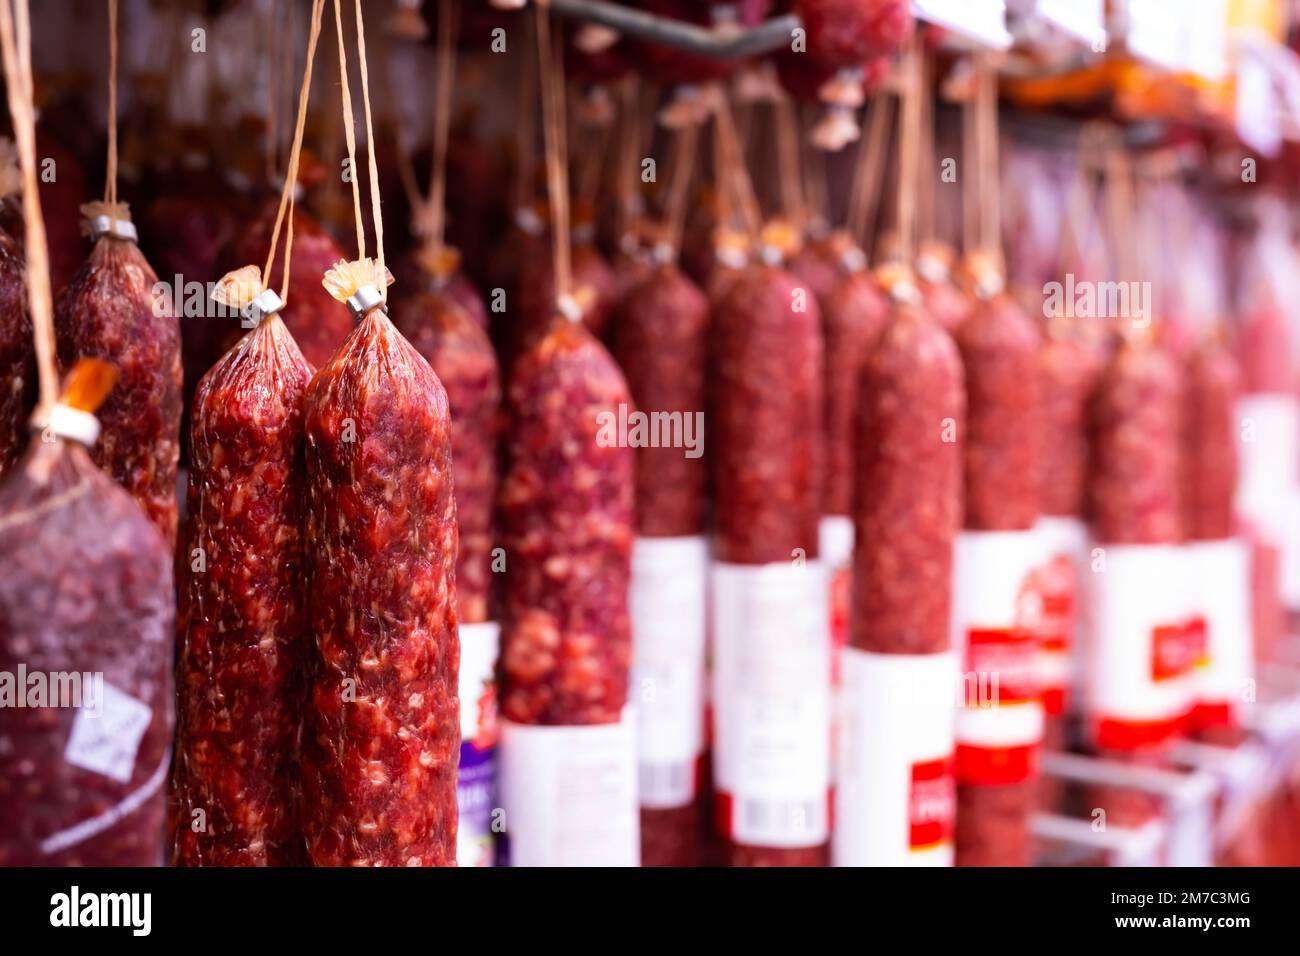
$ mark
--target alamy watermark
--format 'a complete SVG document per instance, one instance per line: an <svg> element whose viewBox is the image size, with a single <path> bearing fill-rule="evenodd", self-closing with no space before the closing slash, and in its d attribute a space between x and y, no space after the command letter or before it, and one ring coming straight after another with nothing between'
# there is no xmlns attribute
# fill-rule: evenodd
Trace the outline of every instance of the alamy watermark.
<svg viewBox="0 0 1300 956"><path fill-rule="evenodd" d="M0 670L0 709L46 708L51 707L85 710L87 716L98 717L103 713L104 693L104 676L102 672L51 671L30 670L21 662L15 671Z"/></svg>
<svg viewBox="0 0 1300 956"><path fill-rule="evenodd" d="M596 440L599 447L668 448L682 448L687 459L699 459L703 453L704 412L646 412L630 409L626 403L620 403L615 411L602 411L596 415L598 430Z"/></svg>
<svg viewBox="0 0 1300 956"><path fill-rule="evenodd" d="M1150 281L1120 281L1098 282L1087 280L1077 281L1073 273L1066 273L1065 282L1051 281L1043 285L1044 317L1129 319L1135 328L1149 327L1152 317L1152 290Z"/></svg>

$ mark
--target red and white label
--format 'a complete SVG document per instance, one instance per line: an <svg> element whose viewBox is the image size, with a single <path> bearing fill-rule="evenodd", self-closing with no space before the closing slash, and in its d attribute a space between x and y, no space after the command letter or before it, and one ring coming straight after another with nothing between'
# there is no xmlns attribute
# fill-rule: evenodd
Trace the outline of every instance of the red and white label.
<svg viewBox="0 0 1300 956"><path fill-rule="evenodd" d="M531 726L502 721L498 754L500 795L510 866L638 866L640 861L639 811L637 794L635 714L629 706L617 724L577 726Z"/></svg>
<svg viewBox="0 0 1300 956"><path fill-rule="evenodd" d="M1077 648L1081 616L1080 578L1087 566L1087 533L1085 524L1077 518L1046 516L1039 520L1036 529L1043 543L1046 560L1037 573L1042 602L1042 614L1038 634L1037 662L1039 685L1045 713L1049 717L1062 715L1069 709L1071 692L1078 683Z"/></svg>
<svg viewBox="0 0 1300 956"><path fill-rule="evenodd" d="M659 809L687 806L695 800L697 764L703 749L704 665L709 564L708 541L702 536L667 538L638 538L634 541L629 602L633 640L630 692L637 709L639 791L641 807Z"/></svg>
<svg viewBox="0 0 1300 956"><path fill-rule="evenodd" d="M956 728L956 776L959 783L996 785L1021 782L1033 776L1043 732L1044 712L1038 688L1038 635L1044 610L1037 575L1044 559L1043 540L1034 530L1002 532L963 531L958 536L954 556L953 643L961 667Z"/></svg>
<svg viewBox="0 0 1300 956"><path fill-rule="evenodd" d="M1197 615L1192 613L1187 580L1188 563L1182 548L1171 545L1109 545L1102 548L1093 571L1086 580L1090 610L1090 628L1086 659L1086 711L1094 742L1104 749L1129 750L1161 744L1173 738L1180 730L1193 701L1196 663L1201 653Z"/></svg>
<svg viewBox="0 0 1300 956"><path fill-rule="evenodd" d="M844 653L840 743L837 763L839 770L835 791L835 826L832 845L833 861L836 866L873 866L952 865L952 838L955 814L954 743L956 660L954 654L918 655L879 654L850 648Z"/></svg>
<svg viewBox="0 0 1300 956"><path fill-rule="evenodd" d="M1235 726L1239 724L1247 686L1253 675L1253 645L1250 585L1250 554L1248 544L1240 539L1194 542L1186 547L1199 619L1204 625L1204 649L1196 675L1197 696L1192 721L1196 727Z"/></svg>
<svg viewBox="0 0 1300 956"><path fill-rule="evenodd" d="M800 565L783 563L754 566L715 564L713 574L714 697L714 776L719 799L718 815L724 834L736 843L777 848L815 847L829 839L831 660L826 569L818 561Z"/></svg>

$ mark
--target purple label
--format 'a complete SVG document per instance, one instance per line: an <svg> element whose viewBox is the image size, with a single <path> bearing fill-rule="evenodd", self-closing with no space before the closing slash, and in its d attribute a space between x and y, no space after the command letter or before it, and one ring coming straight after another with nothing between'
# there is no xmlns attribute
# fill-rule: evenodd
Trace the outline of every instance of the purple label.
<svg viewBox="0 0 1300 956"><path fill-rule="evenodd" d="M495 799L495 748L480 749L467 740L461 744L457 796L459 819L458 846L458 865L463 866L494 866L492 821Z"/></svg>

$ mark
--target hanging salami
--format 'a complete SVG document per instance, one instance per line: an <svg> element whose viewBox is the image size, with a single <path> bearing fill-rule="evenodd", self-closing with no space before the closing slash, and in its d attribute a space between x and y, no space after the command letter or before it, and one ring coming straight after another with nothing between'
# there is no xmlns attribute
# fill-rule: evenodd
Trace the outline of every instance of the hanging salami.
<svg viewBox="0 0 1300 956"><path fill-rule="evenodd" d="M822 343L818 305L806 288L776 264L753 266L736 279L715 311L712 340L712 470L717 503L713 604L715 745L714 768L719 829L730 840L732 865L824 865L829 834L830 664L826 579L817 558L823 394Z"/></svg>
<svg viewBox="0 0 1300 956"><path fill-rule="evenodd" d="M457 804L456 766L460 744L459 669L455 575L457 536L447 395L433 370L389 321L383 301L391 277L385 266L378 165L372 148L368 153L370 200L378 259L366 258L364 222L356 222L360 260L336 264L325 276L324 285L358 320L357 326L308 386L305 410L307 492L304 540L313 642L302 759L304 837L310 861L316 865L441 866L456 865ZM362 9L358 1L355 13L368 144L375 144L364 52ZM349 83L342 80L344 124L352 126ZM341 78L348 76L342 30L338 30ZM354 207L360 209L359 187L353 180Z"/></svg>
<svg viewBox="0 0 1300 956"><path fill-rule="evenodd" d="M180 576L177 678L178 712L170 813L173 864L191 866L279 866L305 863L299 808L301 797L298 764L309 655L302 532L306 487L303 416L306 390L314 372L278 314L288 289L292 251L287 241L281 294L265 288L262 268L250 265L223 278L213 294L217 302L237 311L252 330L198 382L191 425L186 518L178 563ZM277 220L283 227L297 181L307 100L324 2L315 0L296 125ZM279 241L278 229L269 257L273 260Z"/></svg>
<svg viewBox="0 0 1300 956"><path fill-rule="evenodd" d="M196 392L191 433L187 514L180 557L179 651L176 669L178 701L176 759L172 780L172 861L175 866L290 865L302 863L302 847L296 812L299 796L297 760L307 656L302 525L305 478L303 467L303 400L313 372L282 321L274 313L267 315L201 379ZM247 310L261 291L260 271L254 272L222 281L226 303Z"/></svg>
<svg viewBox="0 0 1300 956"><path fill-rule="evenodd" d="M0 550L7 572L0 581L0 671L62 681L72 697L56 700L29 696L21 706L0 707L0 798L6 809L0 817L0 866L157 866L163 862L164 795L172 733L172 685L170 672L174 619L170 549L130 497L93 464L82 445L93 445L96 427L88 409L60 405L0 489Z"/></svg>
<svg viewBox="0 0 1300 956"><path fill-rule="evenodd" d="M304 829L309 856L315 865L452 865L455 861L457 751L460 743L455 592L456 529L451 470L451 439L445 390L428 364L394 328L379 303L373 264L365 262L332 270L327 276L334 295L364 307L358 326L312 381L306 396L307 481L305 548L310 589L309 620L315 644L303 745Z"/></svg>
<svg viewBox="0 0 1300 956"><path fill-rule="evenodd" d="M1121 344L1101 375L1091 410L1092 445L1088 489L1094 547L1093 573L1088 576L1089 635L1087 640L1085 709L1090 740L1099 750L1137 762L1158 761L1181 727L1191 701L1195 635L1188 627L1179 507L1181 382L1172 358L1147 337L1136 337ZM1094 795L1112 824L1141 823L1158 811L1149 801L1133 802L1117 791Z"/></svg>
<svg viewBox="0 0 1300 956"><path fill-rule="evenodd" d="M124 204L92 203L83 207L84 229L95 243L89 258L75 274L56 302L55 319L61 365L67 367L80 356L104 358L118 368L118 383L99 413L102 430L92 458L135 497L169 543L175 542L177 526L176 487L181 411L181 373L179 328L167 296L158 294L157 277L135 243L135 231Z"/></svg>
<svg viewBox="0 0 1300 956"><path fill-rule="evenodd" d="M842 721L837 767L834 860L837 865L952 865L955 805L953 766L953 695L957 671L950 634L953 550L961 515L961 447L965 410L960 357L949 335L911 302L906 287L896 288L896 303L878 344L865 363L856 397L853 592L851 645L843 654Z"/></svg>
<svg viewBox="0 0 1300 956"><path fill-rule="evenodd" d="M1212 331L1193 350L1186 365L1183 456L1185 479L1182 491L1183 519L1195 603L1189 623L1189 642L1199 655L1196 677L1196 699L1188 727L1204 738L1235 744L1242 735L1242 713L1253 682L1253 645L1250 614L1249 548L1237 535L1234 505L1238 472L1236 417L1241 375L1236 361L1223 344L1221 331Z"/></svg>
<svg viewBox="0 0 1300 956"><path fill-rule="evenodd" d="M637 704L642 857L643 866L691 866L695 861L697 779L703 750L704 670L708 544L705 536L704 383L709 309L706 297L675 265L664 263L654 267L625 297L615 317L614 352L628 379L631 394L648 432L636 453L636 525L630 602L633 632L632 700Z"/></svg>

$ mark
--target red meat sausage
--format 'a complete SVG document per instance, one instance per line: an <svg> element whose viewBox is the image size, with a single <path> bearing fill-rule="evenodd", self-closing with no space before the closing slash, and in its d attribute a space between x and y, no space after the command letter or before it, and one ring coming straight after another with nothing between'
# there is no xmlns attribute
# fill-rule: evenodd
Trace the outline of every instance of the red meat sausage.
<svg viewBox="0 0 1300 956"><path fill-rule="evenodd" d="M1088 465L1087 410L1099 371L1096 352L1075 339L1061 336L1048 338L1040 353L1042 383L1039 495L1042 514L1064 517L1080 517L1085 514Z"/></svg>
<svg viewBox="0 0 1300 956"><path fill-rule="evenodd" d="M631 404L626 382L607 352L581 324L561 321L518 361L509 384L508 466L500 496L502 528L511 570L507 576L507 624L502 641L503 717L520 724L584 725L617 723L626 700L631 637L627 603L633 530L634 458L631 447L595 440L600 415Z"/></svg>
<svg viewBox="0 0 1300 956"><path fill-rule="evenodd" d="M180 578L177 741L172 787L172 864L208 866L302 864L302 840L296 812L299 798L298 748L308 655L304 600L302 530L305 477L303 461L303 402L312 371L283 322L273 314L251 331L204 376L197 388L192 424L187 515L178 566Z"/></svg>
<svg viewBox="0 0 1300 956"><path fill-rule="evenodd" d="M965 528L973 531L1030 532L1039 517L1039 470L1041 439L1040 335L1037 327L1006 293L976 303L956 334L965 369L967 394L967 423L964 458ZM1005 783L971 782L963 778L959 759L955 845L957 866L1021 866L1030 864L1029 814L1035 802L1037 783L1030 770L1028 779ZM1001 673L1000 699L1011 693L1012 674ZM959 758L963 742L959 724ZM973 659L968 649L967 667ZM987 745L982 740L973 750Z"/></svg>
<svg viewBox="0 0 1300 956"><path fill-rule="evenodd" d="M477 623L489 620L493 511L497 479L496 441L501 398L500 376L496 356L487 334L449 289L442 291L422 290L395 303L392 322L431 366L446 390L451 419L451 434L456 510L459 533L456 587L460 623Z"/></svg>
<svg viewBox="0 0 1300 956"><path fill-rule="evenodd" d="M118 383L98 414L103 429L92 453L93 459L134 496L171 548L175 544L177 529L176 485L182 408L181 345L179 327L167 297L157 287L158 279L133 240L96 227L96 240L91 254L56 301L54 316L60 364L65 369L82 356L105 359L118 370ZM118 230L130 222L124 204L114 214L105 203L92 203L82 208L90 224L116 216Z"/></svg>
<svg viewBox="0 0 1300 956"><path fill-rule="evenodd" d="M878 653L935 654L950 648L951 569L954 539L961 522L961 443L942 440L948 422L954 437L961 434L965 413L962 367L955 345L945 331L916 308L902 306L883 332L863 371L858 398L855 530L853 647Z"/></svg>
<svg viewBox="0 0 1300 956"><path fill-rule="evenodd" d="M717 501L715 559L735 565L791 564L792 555L817 556L823 407L823 360L820 313L814 295L779 266L763 264L751 267L733 281L715 312L711 346L712 377L710 458ZM780 848L733 844L729 845L731 865L826 865L828 845ZM827 664L825 693L829 695L829 638L827 634Z"/></svg>
<svg viewBox="0 0 1300 956"><path fill-rule="evenodd" d="M1238 474L1237 441L1237 403L1241 378L1238 363L1218 338L1211 338L1194 349L1188 360L1185 393L1187 402L1184 429L1185 486L1182 493L1184 531L1191 540L1218 540L1232 537L1235 530L1234 498Z"/></svg>
<svg viewBox="0 0 1300 956"><path fill-rule="evenodd" d="M36 439L0 489L0 558L6 570L0 577L0 670L77 677L82 691L57 707L30 700L30 706L0 709L0 866L155 866L163 863L164 797L172 736L172 689L170 669L174 630L171 550L131 497L105 475L78 444Z"/></svg>
<svg viewBox="0 0 1300 956"><path fill-rule="evenodd" d="M870 273L863 269L845 272L825 295L818 298L822 306L825 349L825 409L824 418L826 465L822 482L821 513L827 515L848 515L852 513L853 464L856 445L853 434L859 380L863 366L874 347L890 315L888 300Z"/></svg>
<svg viewBox="0 0 1300 956"><path fill-rule="evenodd" d="M453 497L450 424L446 394L431 367L394 328L382 307L371 307L331 360L317 374L308 388L305 416L307 480L305 543L314 647L303 749L303 825L309 857L315 865L454 865L457 826L456 759L460 743L455 589L456 519ZM363 264L351 263L326 275L341 298L378 286Z"/></svg>
<svg viewBox="0 0 1300 956"><path fill-rule="evenodd" d="M703 292L674 265L664 264L652 268L626 295L614 318L614 352L626 375L633 399L643 412L682 416L683 428L703 416L709 307ZM658 447L640 447L636 454L636 532L641 537L666 538L703 535L705 528L705 501L706 462L702 454L687 455L689 449L664 443ZM642 866L693 866L696 861L696 837L699 824L695 799L675 807L643 807L641 811ZM702 647L698 661L680 662L683 668L703 667ZM705 436L695 431L693 441L702 442ZM702 613L699 623L701 638L705 624ZM638 718L644 721L652 717L643 711Z"/></svg>
<svg viewBox="0 0 1300 956"><path fill-rule="evenodd" d="M731 287L719 305L714 320L711 349L714 372L711 430L718 454L712 455L717 501L717 559L739 565L790 561L792 549L804 549L810 558L816 554L823 399L821 321L815 297L790 274L774 266L760 265L747 270ZM802 296L803 311L794 310L797 294Z"/></svg>

